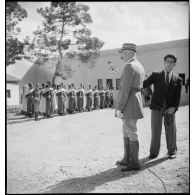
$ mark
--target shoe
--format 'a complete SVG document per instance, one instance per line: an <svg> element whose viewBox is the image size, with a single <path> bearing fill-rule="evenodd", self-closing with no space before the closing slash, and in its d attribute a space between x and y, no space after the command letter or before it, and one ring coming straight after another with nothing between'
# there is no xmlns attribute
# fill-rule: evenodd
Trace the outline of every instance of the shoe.
<svg viewBox="0 0 195 195"><path fill-rule="evenodd" d="M141 170L140 169L140 165L134 166L133 167L130 163L130 165L127 165L126 168L121 168L121 172L132 171L136 170L135 171Z"/></svg>
<svg viewBox="0 0 195 195"><path fill-rule="evenodd" d="M176 158L176 152L168 152L168 155L170 159L172 159Z"/></svg>
<svg viewBox="0 0 195 195"><path fill-rule="evenodd" d="M117 160L116 165L120 165L123 166L121 165L127 166L128 165L128 161L125 159L120 160L122 161L118 161Z"/></svg>
<svg viewBox="0 0 195 195"><path fill-rule="evenodd" d="M149 159L153 159L157 157L159 155L150 154L149 157Z"/></svg>

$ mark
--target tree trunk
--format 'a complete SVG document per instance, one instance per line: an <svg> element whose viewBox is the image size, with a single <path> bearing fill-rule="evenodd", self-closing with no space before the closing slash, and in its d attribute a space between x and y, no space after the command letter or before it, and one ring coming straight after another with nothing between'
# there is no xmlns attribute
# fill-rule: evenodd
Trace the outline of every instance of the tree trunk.
<svg viewBox="0 0 195 195"><path fill-rule="evenodd" d="M52 81L52 85L55 84L56 74L60 68L60 67L62 64L61 65L62 61L62 54L60 46L59 47L59 52L60 56L56 65L55 71L53 77Z"/></svg>
<svg viewBox="0 0 195 195"><path fill-rule="evenodd" d="M54 74L52 81L52 85L53 84L55 83L56 75L57 71L61 65L62 59L62 55L61 46L62 40L64 33L64 26L65 24L63 20L62 26L62 30L60 40L58 43L59 57L60 55L60 57L56 66Z"/></svg>

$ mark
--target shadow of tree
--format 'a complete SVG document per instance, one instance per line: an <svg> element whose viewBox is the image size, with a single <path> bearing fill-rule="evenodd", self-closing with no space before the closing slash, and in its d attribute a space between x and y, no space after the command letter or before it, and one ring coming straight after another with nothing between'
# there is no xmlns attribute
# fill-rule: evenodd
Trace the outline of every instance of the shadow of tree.
<svg viewBox="0 0 195 195"><path fill-rule="evenodd" d="M122 167L113 168L108 170L91 176L80 178L75 178L62 181L54 185L47 187L47 191L43 193L88 193L94 190L98 186L102 185L108 182L118 180L125 177L130 177L134 175L138 174L148 168L156 165L170 158L166 157L163 157L154 161L147 163L146 162L150 160L147 156L144 158L140 159L141 168L139 171L121 172L120 169Z"/></svg>

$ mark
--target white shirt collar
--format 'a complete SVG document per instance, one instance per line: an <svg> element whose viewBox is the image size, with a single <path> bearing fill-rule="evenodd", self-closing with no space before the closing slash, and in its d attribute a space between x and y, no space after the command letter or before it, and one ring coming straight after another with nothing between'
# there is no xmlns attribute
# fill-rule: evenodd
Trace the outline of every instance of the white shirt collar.
<svg viewBox="0 0 195 195"><path fill-rule="evenodd" d="M127 61L127 63L131 62L131 61L136 59L135 56L131 58Z"/></svg>

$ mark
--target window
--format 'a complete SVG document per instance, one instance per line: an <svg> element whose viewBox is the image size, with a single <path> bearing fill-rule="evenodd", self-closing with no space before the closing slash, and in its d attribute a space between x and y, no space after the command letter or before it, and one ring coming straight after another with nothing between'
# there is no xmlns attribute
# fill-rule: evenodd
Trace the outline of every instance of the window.
<svg viewBox="0 0 195 195"><path fill-rule="evenodd" d="M185 85L185 73L179 73L179 77L183 80L182 83L182 85Z"/></svg>
<svg viewBox="0 0 195 195"><path fill-rule="evenodd" d="M120 79L116 79L116 90L119 90L120 84Z"/></svg>
<svg viewBox="0 0 195 195"><path fill-rule="evenodd" d="M106 89L108 85L110 89L111 87L112 89L113 85L112 79L106 79Z"/></svg>
<svg viewBox="0 0 195 195"><path fill-rule="evenodd" d="M103 79L98 79L98 90L100 90L103 85Z"/></svg>
<svg viewBox="0 0 195 195"><path fill-rule="evenodd" d="M10 90L6 90L6 96L7 98L11 98L11 91Z"/></svg>

